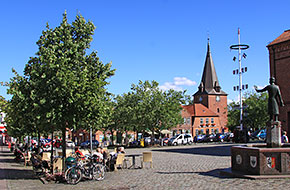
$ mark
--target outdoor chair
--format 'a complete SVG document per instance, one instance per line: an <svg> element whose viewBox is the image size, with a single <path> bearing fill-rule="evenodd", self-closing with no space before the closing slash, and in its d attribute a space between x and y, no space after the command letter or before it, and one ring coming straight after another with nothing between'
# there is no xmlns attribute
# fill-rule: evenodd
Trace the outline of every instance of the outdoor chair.
<svg viewBox="0 0 290 190"><path fill-rule="evenodd" d="M58 173L62 172L62 158L56 158L53 162L53 169L54 173Z"/></svg>
<svg viewBox="0 0 290 190"><path fill-rule="evenodd" d="M25 153L24 160L24 165L27 166L30 162L31 154L32 153L28 151L26 155Z"/></svg>
<svg viewBox="0 0 290 190"><path fill-rule="evenodd" d="M117 171L118 170L118 166L122 166L121 167L122 170L124 168L124 164L125 154L118 154L116 160L115 166L115 170L113 171Z"/></svg>
<svg viewBox="0 0 290 190"><path fill-rule="evenodd" d="M58 157L63 157L63 153L61 152L57 152Z"/></svg>
<svg viewBox="0 0 290 190"><path fill-rule="evenodd" d="M146 162L150 162L150 168L153 168L152 153L153 152L143 152L143 157L141 163L141 167L144 168L144 163Z"/></svg>
<svg viewBox="0 0 290 190"><path fill-rule="evenodd" d="M43 160L50 161L51 155L51 153L49 152L43 152L42 159Z"/></svg>
<svg viewBox="0 0 290 190"><path fill-rule="evenodd" d="M66 150L66 157L72 156L74 152L74 150L73 152L70 148L70 150Z"/></svg>

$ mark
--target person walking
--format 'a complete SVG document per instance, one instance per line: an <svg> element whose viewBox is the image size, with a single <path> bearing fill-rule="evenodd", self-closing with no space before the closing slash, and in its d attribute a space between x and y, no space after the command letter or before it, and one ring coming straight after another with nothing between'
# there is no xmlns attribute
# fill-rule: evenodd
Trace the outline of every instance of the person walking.
<svg viewBox="0 0 290 190"><path fill-rule="evenodd" d="M282 143L288 143L289 141L287 136L287 132L285 131L282 132L282 138L281 136L282 140Z"/></svg>

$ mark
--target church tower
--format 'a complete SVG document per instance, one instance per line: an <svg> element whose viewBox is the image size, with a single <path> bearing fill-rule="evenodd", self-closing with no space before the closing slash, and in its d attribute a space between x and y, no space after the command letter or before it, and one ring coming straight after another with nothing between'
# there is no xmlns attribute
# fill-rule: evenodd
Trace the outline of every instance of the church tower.
<svg viewBox="0 0 290 190"><path fill-rule="evenodd" d="M204 68L203 69L203 73L201 81L197 92L193 95L194 99L194 103L199 103L203 105L218 115L220 119L220 123L222 127L226 127L227 121L227 94L223 91L221 89L215 69L210 49L210 44L208 38L207 51Z"/></svg>

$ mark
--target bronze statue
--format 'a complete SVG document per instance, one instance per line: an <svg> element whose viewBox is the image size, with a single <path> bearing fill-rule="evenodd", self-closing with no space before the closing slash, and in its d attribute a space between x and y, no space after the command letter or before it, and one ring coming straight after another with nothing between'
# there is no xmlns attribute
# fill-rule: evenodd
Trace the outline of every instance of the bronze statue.
<svg viewBox="0 0 290 190"><path fill-rule="evenodd" d="M280 102L280 106L284 106L284 104L281 95L278 85L275 85L275 78L273 77L271 77L269 81L270 85L269 85L264 88L260 90L259 91L255 85L254 87L257 92L261 92L268 91L268 96L269 94L268 101L268 113L270 117L270 121L274 121L273 120L274 117L275 121L278 121L279 110L278 101Z"/></svg>

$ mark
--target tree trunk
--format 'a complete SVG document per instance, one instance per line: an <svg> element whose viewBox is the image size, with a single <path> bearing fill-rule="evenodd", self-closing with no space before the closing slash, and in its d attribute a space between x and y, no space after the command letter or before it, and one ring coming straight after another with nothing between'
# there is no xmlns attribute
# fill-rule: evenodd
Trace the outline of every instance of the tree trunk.
<svg viewBox="0 0 290 190"><path fill-rule="evenodd" d="M111 130L111 140L113 146L114 144L114 137L113 130Z"/></svg>
<svg viewBox="0 0 290 190"><path fill-rule="evenodd" d="M37 133L38 137L38 150L40 146L40 131L38 129Z"/></svg>
<svg viewBox="0 0 290 190"><path fill-rule="evenodd" d="M51 156L50 160L51 168L51 174L53 174L53 141L54 135L53 137L54 133L54 129L51 134Z"/></svg>
<svg viewBox="0 0 290 190"><path fill-rule="evenodd" d="M66 151L66 127L62 129L62 152L63 156L62 161L62 167L64 171L65 165ZM67 124L66 125L67 127Z"/></svg>

